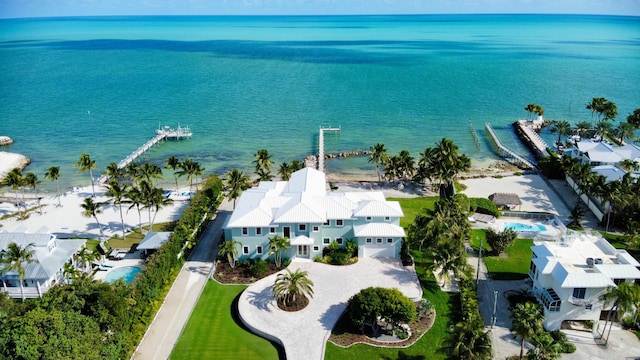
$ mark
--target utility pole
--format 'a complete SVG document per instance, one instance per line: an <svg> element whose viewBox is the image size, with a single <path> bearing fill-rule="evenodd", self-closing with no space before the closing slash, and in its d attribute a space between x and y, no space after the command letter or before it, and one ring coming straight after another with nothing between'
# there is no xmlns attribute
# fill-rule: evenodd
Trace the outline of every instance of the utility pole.
<svg viewBox="0 0 640 360"><path fill-rule="evenodd" d="M491 324L491 328L492 330L496 322L496 313L497 301L497 297L498 291L494 291L494 299L493 312Z"/></svg>
<svg viewBox="0 0 640 360"><path fill-rule="evenodd" d="M479 278L480 268L480 264L482 255L483 243L482 238L480 238L480 244L478 261L477 265L476 280L476 291L478 288Z"/></svg>

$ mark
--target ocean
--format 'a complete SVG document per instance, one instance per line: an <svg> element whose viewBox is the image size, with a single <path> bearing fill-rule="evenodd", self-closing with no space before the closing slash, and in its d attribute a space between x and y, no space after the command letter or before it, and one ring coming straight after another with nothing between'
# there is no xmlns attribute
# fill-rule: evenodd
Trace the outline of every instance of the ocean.
<svg viewBox="0 0 640 360"><path fill-rule="evenodd" d="M203 165L206 173L223 174L234 166L251 174L253 155L260 148L268 149L277 164L317 153L319 126L342 127L340 133L324 136L327 153L366 149L376 143L384 143L392 154L407 148L417 160L419 153L444 137L451 139L472 158L474 166L485 166L497 159L485 141L484 124L490 122L506 143L525 154L527 150L516 139L509 124L528 115L523 106L532 102L544 106L546 119L589 121L592 113L584 107L594 97L604 97L617 104L619 122L640 105L640 17L567 15L426 15L422 16L109 17L14 19L0 20L0 134L14 138L14 144L0 149L29 156L33 161L24 171L33 171L41 180L49 166L60 166L62 188L90 184L87 174L78 174L72 164L85 152L96 160L99 174L109 163L119 161L151 138L158 126L190 126L194 136L188 141L163 143L146 158L161 165L167 156L189 157ZM328 161L327 172L347 176L375 176L375 167L363 158ZM41 188L53 192L56 185L44 180ZM471 133L470 122L481 140L478 146ZM164 179L170 184L174 176L167 169Z"/></svg>

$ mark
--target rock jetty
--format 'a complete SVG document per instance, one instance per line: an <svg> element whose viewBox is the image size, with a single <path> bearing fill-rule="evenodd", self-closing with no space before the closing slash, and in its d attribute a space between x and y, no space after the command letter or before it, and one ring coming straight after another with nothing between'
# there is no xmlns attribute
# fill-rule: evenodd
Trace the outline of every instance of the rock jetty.
<svg viewBox="0 0 640 360"><path fill-rule="evenodd" d="M344 152L324 154L324 160L339 158L345 158L357 156L363 156L368 155L372 152L369 150L357 150L353 151L348 151ZM306 167L317 167L318 162L317 155L310 155L305 157L303 161Z"/></svg>
<svg viewBox="0 0 640 360"><path fill-rule="evenodd" d="M6 174L14 168L18 168L23 169L30 163L30 159L23 155L14 153L6 152L0 152L0 182L5 178Z"/></svg>
<svg viewBox="0 0 640 360"><path fill-rule="evenodd" d="M0 146L2 146L9 145L13 143L13 141L10 137L6 136L0 136Z"/></svg>

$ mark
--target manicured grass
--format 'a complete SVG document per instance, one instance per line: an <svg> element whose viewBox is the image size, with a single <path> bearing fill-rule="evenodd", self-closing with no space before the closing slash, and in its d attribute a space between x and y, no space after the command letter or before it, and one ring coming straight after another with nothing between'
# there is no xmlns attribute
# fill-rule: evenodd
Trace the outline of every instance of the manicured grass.
<svg viewBox="0 0 640 360"><path fill-rule="evenodd" d="M516 239L514 243L505 249L504 253L500 256L493 256L483 257L485 263L492 279L501 280L514 280L526 278L528 275L532 252L530 247L534 244L532 239Z"/></svg>
<svg viewBox="0 0 640 360"><path fill-rule="evenodd" d="M242 328L232 315L235 300L247 286L241 285L223 285L213 281L208 281L193 312L170 357L172 359L272 359L277 360L279 357L277 348L267 340L257 336Z"/></svg>
<svg viewBox="0 0 640 360"><path fill-rule="evenodd" d="M127 234L124 240L119 237L112 237L107 241L108 245L112 248L131 248L132 245L140 243L146 234L141 234L140 229L136 227L134 231ZM169 222L167 223L158 223L153 225L153 231L158 232L168 231L172 231L175 222ZM148 229L148 226L142 226L145 231Z"/></svg>
<svg viewBox="0 0 640 360"><path fill-rule="evenodd" d="M414 198L389 198L386 200L393 201L398 201L404 213L404 217L400 221L401 226L406 229L409 225L413 223L416 216L425 208L433 210L435 202L440 198L438 197L418 197Z"/></svg>
<svg viewBox="0 0 640 360"><path fill-rule="evenodd" d="M381 348L363 344L358 344L345 349L327 342L325 353L325 360L374 359L447 359L446 351L443 347L443 342L447 335L447 330L452 323L451 319L460 306L459 294L452 294L441 291L432 273L425 270L431 260L423 260L418 252L414 252L413 255L416 262L416 270L421 283L424 294L423 298L428 299L436 309L436 320L432 327L420 340L410 347L406 348Z"/></svg>

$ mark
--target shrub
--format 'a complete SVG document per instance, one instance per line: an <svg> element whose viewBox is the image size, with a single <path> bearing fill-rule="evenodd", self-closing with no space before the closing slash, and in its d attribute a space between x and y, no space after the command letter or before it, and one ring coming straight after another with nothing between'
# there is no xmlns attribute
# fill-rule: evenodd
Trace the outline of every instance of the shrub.
<svg viewBox="0 0 640 360"><path fill-rule="evenodd" d="M402 322L409 323L416 317L416 309L414 303L397 289L393 288L370 287L362 290L348 300L347 310L352 321L358 327L362 328L365 326L369 326L375 335L379 330L378 323L378 319L382 319L388 324L394 326Z"/></svg>
<svg viewBox="0 0 640 360"><path fill-rule="evenodd" d="M259 278L263 277L267 272L267 262L260 258L256 258L249 266L248 269L251 276Z"/></svg>
<svg viewBox="0 0 640 360"><path fill-rule="evenodd" d="M424 317L432 314L432 305L430 301L426 299L421 299L417 306L416 307L416 314L418 318L422 318Z"/></svg>
<svg viewBox="0 0 640 360"><path fill-rule="evenodd" d="M470 198L469 201L470 205L470 209L475 209L476 212L491 215L498 217L500 216L500 212L496 206L491 200L483 198Z"/></svg>
<svg viewBox="0 0 640 360"><path fill-rule="evenodd" d="M518 235L516 231L512 229L505 229L501 232L497 232L491 228L489 228L486 233L487 244L492 248L489 252L490 255L497 256L501 254L504 250L506 248L513 243L517 236Z"/></svg>

